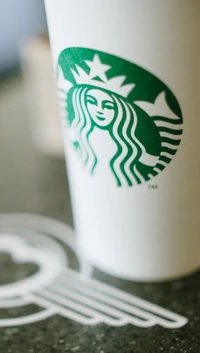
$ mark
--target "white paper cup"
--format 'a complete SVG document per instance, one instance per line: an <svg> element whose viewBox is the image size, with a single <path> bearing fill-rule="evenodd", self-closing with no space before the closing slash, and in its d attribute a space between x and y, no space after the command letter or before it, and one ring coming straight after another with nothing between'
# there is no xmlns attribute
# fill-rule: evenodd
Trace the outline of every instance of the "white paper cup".
<svg viewBox="0 0 200 353"><path fill-rule="evenodd" d="M200 0L97 0L46 0L46 7L59 95L76 232L78 248L93 265L108 273L122 278L140 280L163 280L185 275L200 267L200 153L200 121L199 117L200 49L199 39L200 21Z"/></svg>

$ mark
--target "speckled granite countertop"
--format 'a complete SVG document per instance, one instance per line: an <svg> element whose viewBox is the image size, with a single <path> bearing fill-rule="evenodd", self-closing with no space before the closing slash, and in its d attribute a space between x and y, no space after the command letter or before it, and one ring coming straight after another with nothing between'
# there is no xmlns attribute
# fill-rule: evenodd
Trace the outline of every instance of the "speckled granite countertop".
<svg viewBox="0 0 200 353"><path fill-rule="evenodd" d="M157 325L149 328L140 328L133 325L127 325L120 327L114 327L103 324L92 326L86 326L58 315L54 315L47 319L39 322L21 326L0 328L0 353L59 353L63 352L98 353L190 353L200 353L200 271L189 277L178 281L160 284L141 284L118 280L95 270L94 277L113 286L163 307L188 318L188 324L178 329L167 329ZM20 76L14 76L1 83L0 90L0 213L23 212L45 215L65 222L72 226L72 220L64 161L51 158L40 154L34 147L31 141L30 132ZM28 276L36 271L33 264L19 265L17 269L7 254L0 254L0 284L9 283ZM6 318L26 315L37 310L36 305L28 305L25 307L0 309L0 318Z"/></svg>

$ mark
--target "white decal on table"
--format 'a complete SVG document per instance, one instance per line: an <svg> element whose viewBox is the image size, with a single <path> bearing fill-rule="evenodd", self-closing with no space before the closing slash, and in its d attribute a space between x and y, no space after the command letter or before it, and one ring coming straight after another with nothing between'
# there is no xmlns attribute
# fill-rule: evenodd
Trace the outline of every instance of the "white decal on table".
<svg viewBox="0 0 200 353"><path fill-rule="evenodd" d="M57 314L85 325L94 325L102 323L112 326L121 326L129 324L144 328L160 325L165 328L174 329L184 326L188 320L184 317L130 294L92 278L92 267L77 254L73 239L73 231L63 223L39 216L27 215L2 215L0 219L0 252L7 252L16 264L29 263L34 263L39 270L32 276L10 284L0 285L0 309L16 308L35 304L41 308L38 312L27 316L14 318L0 319L0 327L18 326L40 321ZM65 246L69 247L73 251L79 262L80 272L75 271L69 267Z"/></svg>

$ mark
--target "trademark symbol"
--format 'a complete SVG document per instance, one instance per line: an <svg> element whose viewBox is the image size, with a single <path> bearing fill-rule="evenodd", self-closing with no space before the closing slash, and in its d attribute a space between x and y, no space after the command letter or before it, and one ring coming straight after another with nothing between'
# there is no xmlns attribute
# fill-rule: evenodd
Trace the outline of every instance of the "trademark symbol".
<svg viewBox="0 0 200 353"><path fill-rule="evenodd" d="M154 190L158 189L158 185L153 184L149 184L151 185L148 185L148 188L152 190Z"/></svg>

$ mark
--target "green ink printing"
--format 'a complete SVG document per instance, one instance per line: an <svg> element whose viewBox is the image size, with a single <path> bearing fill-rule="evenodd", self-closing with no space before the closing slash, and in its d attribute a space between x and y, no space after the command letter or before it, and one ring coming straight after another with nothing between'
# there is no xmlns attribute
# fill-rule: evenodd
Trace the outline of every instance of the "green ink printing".
<svg viewBox="0 0 200 353"><path fill-rule="evenodd" d="M180 107L172 92L157 78L145 70L136 65L115 56L90 49L78 48L70 48L64 50L60 55L58 63L58 90L63 93L66 106L64 117L68 123L68 129L71 133L71 142L82 166L87 168L91 176L95 178L95 171L98 166L98 157L90 141L90 137L95 128L102 130L107 130L116 147L116 152L110 160L110 170L119 187L141 184L151 179L160 173L169 164L176 153L181 140L183 120Z"/></svg>

